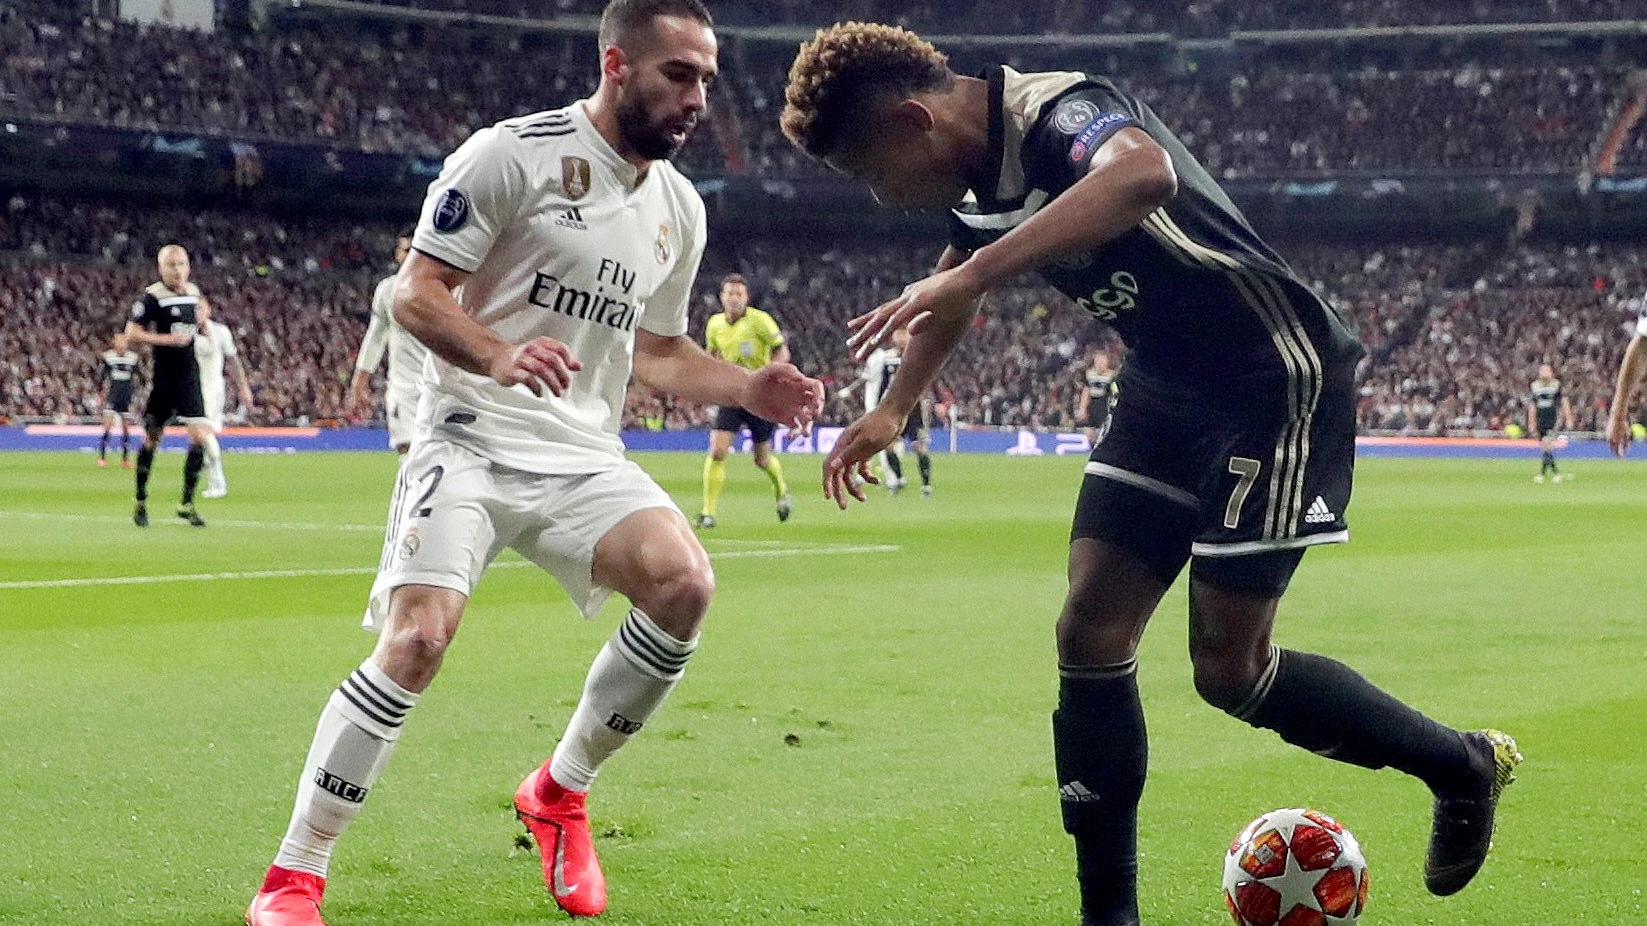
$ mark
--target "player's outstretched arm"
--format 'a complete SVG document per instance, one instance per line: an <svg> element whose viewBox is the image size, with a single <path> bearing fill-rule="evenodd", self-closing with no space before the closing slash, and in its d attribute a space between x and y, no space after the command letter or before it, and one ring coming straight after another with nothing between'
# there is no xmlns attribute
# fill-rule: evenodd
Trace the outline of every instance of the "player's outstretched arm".
<svg viewBox="0 0 1647 926"><path fill-rule="evenodd" d="M489 377L505 387L524 385L540 397L546 390L559 397L571 386L571 375L582 367L564 343L542 336L516 346L470 318L452 293L469 274L425 253L414 251L402 266L395 286L393 306L394 319L439 357L468 372Z"/></svg>
<svg viewBox="0 0 1647 926"><path fill-rule="evenodd" d="M824 390L821 381L807 377L791 364L776 360L754 373L711 356L685 336L663 336L641 328L636 331L634 364L635 378L648 387L704 403L741 406L760 417L797 429L807 429L822 407Z"/></svg>
<svg viewBox="0 0 1647 926"><path fill-rule="evenodd" d="M1093 156L1083 177L1016 228L953 269L942 271L908 287L900 297L851 322L856 333L850 341L860 360L872 349L885 344L896 329L908 325L912 334L918 334L932 316L957 313L993 287L1020 274L1073 255L1090 251L1127 233L1176 195L1177 179L1169 154L1143 130L1128 126L1107 140Z"/></svg>
<svg viewBox="0 0 1647 926"><path fill-rule="evenodd" d="M946 361L968 329L979 308L981 294L927 315L920 326L910 325L911 337L895 376L875 407L848 427L839 438L824 464L823 481L825 495L844 509L849 496L864 502L863 483L877 483L867 464L901 434L904 421L913 412ZM921 283L927 283L954 272L968 261L969 254L950 247L942 255L933 275ZM904 295L853 321L856 325L909 297L908 288ZM872 349L856 345L856 335L848 344L857 347L862 360Z"/></svg>
<svg viewBox="0 0 1647 926"><path fill-rule="evenodd" d="M348 402L348 413L361 414L370 406L370 379L386 353L390 331L390 322L374 307L359 350L351 378Z"/></svg>
<svg viewBox="0 0 1647 926"><path fill-rule="evenodd" d="M1638 333L1630 340L1618 372L1606 432L1607 445L1617 456L1623 456L1631 440L1629 412L1633 402L1636 388L1647 368L1647 338Z"/></svg>

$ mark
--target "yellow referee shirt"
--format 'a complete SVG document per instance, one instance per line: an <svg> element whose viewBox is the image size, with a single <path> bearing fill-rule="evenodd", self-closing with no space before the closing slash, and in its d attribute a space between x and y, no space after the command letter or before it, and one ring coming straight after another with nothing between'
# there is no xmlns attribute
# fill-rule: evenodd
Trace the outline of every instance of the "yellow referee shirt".
<svg viewBox="0 0 1647 926"><path fill-rule="evenodd" d="M708 352L724 360L750 370L758 370L770 363L773 355L785 342L782 332L772 315L750 306L737 322L729 322L724 312L710 317L706 326L705 341Z"/></svg>

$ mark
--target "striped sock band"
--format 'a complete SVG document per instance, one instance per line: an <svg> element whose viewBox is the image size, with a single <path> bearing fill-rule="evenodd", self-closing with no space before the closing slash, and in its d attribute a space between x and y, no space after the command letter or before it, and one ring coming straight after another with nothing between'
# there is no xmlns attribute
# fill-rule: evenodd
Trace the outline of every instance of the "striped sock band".
<svg viewBox="0 0 1647 926"><path fill-rule="evenodd" d="M400 729L407 715L416 704L419 696L404 689L387 676L375 663L368 659L341 683L334 699L349 719L368 731L386 740L398 739Z"/></svg>
<svg viewBox="0 0 1647 926"><path fill-rule="evenodd" d="M1124 662L1110 665L1082 666L1059 665L1059 673L1062 678L1091 681L1100 681L1121 678L1137 673L1137 659L1135 657Z"/></svg>
<svg viewBox="0 0 1647 926"><path fill-rule="evenodd" d="M639 671L662 681L678 681L682 676L687 663L697 646L697 640L681 641L662 630L642 611L633 608L612 639L618 652Z"/></svg>

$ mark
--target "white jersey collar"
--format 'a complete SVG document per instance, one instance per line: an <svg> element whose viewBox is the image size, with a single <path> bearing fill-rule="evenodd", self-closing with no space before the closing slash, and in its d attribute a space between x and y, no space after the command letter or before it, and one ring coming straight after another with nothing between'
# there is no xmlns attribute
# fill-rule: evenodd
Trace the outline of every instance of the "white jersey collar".
<svg viewBox="0 0 1647 926"><path fill-rule="evenodd" d="M590 100L584 99L576 102L570 107L572 118L579 131L585 134L588 146L598 159L612 170L627 191L632 191L638 186L639 170L616 151L593 123L586 110Z"/></svg>

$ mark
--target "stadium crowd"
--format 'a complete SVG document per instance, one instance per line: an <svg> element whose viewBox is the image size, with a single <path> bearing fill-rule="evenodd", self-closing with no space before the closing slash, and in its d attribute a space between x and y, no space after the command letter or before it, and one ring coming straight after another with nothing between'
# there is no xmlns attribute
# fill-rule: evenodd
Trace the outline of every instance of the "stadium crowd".
<svg viewBox="0 0 1647 926"><path fill-rule="evenodd" d="M770 0L759 5L762 24L824 25L838 20L857 19L900 23L916 28L949 33L1052 34L1075 32L1142 32L1165 31L1204 36L1223 35L1232 30L1345 28L1350 27L1628 19L1647 16L1647 4L1639 0L1332 0L1058 0L1031 0L1010 4L978 0L834 0ZM604 0L370 0L384 5L515 17L548 18L567 15L597 15ZM715 11L723 21L740 22L739 8L723 3Z"/></svg>
<svg viewBox="0 0 1647 926"><path fill-rule="evenodd" d="M522 32L427 30L383 24L297 23L249 35L203 34L98 19L43 19L0 6L0 115L146 129L169 129L331 144L373 151L439 156L453 149L475 129L510 116L537 111L590 92L595 75L588 36ZM1577 172L1636 65L1631 55L1518 48L1484 59L1462 49L1435 49L1412 61L1360 58L1337 47L1322 53L1291 52L1236 67L1185 68L1179 60L1136 54L1077 52L1096 73L1112 73L1162 114L1220 177L1412 167ZM707 125L695 135L678 162L690 175L705 176L746 169L757 174L816 175L822 170L798 155L776 128L791 46L755 42L725 56L722 89L715 91ZM1023 68L1070 68L1072 51L1026 46L1004 52L1006 61ZM997 50L959 48L955 66L966 72L1004 53ZM1049 0L1022 9L1066 6Z"/></svg>
<svg viewBox="0 0 1647 926"><path fill-rule="evenodd" d="M0 331L0 416L64 420L97 415L100 405L96 361L144 285L151 281L153 253L165 242L180 241L194 252L197 282L237 337L254 385L253 422L284 423L344 418L347 383L377 276L387 273L394 228L369 222L330 231L307 220L226 211L65 201L12 194L0 219L0 316L11 320ZM1499 429L1524 417L1526 389L1540 362L1552 362L1567 383L1581 430L1601 427L1615 362L1647 281L1647 255L1625 246L1475 245L1282 245L1302 274L1356 325L1368 352L1363 375L1362 427L1418 433ZM832 387L825 420L845 422L862 410L862 393L840 393L860 375L844 346L845 321L895 294L930 267L937 254L900 242L820 247L770 243L710 246L693 301L693 332L716 310L720 275L735 270L750 278L755 304L776 314L800 366ZM1072 428L1083 368L1100 345L1119 353L1108 332L1049 289L1029 284L998 291L932 394L934 417L977 426ZM708 409L635 390L625 413L626 427L706 428Z"/></svg>

